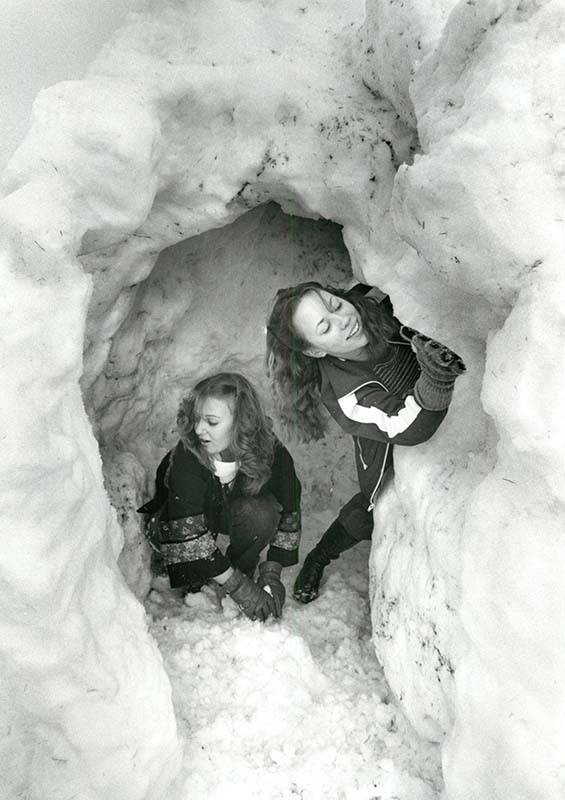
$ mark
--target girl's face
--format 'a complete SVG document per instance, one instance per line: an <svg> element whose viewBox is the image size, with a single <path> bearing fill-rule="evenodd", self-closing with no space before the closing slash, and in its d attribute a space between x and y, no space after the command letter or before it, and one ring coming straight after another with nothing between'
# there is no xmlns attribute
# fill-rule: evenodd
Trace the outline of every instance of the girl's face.
<svg viewBox="0 0 565 800"><path fill-rule="evenodd" d="M206 397L195 409L195 424L194 429L202 447L209 456L218 455L229 448L231 444L234 421L234 416L232 406L227 400L213 397Z"/></svg>
<svg viewBox="0 0 565 800"><path fill-rule="evenodd" d="M297 334L310 344L310 348L304 352L310 356L318 358L328 355L346 358L358 355L368 343L358 311L351 303L324 290L313 290L306 293L299 302L293 315L293 325Z"/></svg>

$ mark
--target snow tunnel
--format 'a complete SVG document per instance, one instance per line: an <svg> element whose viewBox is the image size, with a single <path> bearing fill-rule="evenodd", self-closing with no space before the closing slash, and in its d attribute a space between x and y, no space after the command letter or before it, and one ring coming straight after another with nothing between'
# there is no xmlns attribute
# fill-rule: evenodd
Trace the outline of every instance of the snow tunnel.
<svg viewBox="0 0 565 800"><path fill-rule="evenodd" d="M155 0L146 11L131 15L80 80L43 89L35 103L31 130L4 170L0 208L2 291L1 499L3 538L1 563L2 753L4 797L130 799L227 796L229 779L219 777L209 747L235 767L230 779L244 797L368 797L558 800L563 792L563 591L564 445L559 398L563 393L563 136L562 3L509 0L386 3L174 2ZM367 633L360 606L339 605L294 616L293 626L259 630L236 619L217 621L195 607L194 622L152 623L140 602L150 588L146 554L134 512L157 460L171 442L178 397L196 378L221 365L244 369L266 391L261 365L264 312L277 287L314 275L344 283L358 278L388 292L400 319L452 345L469 365L439 436L395 455L395 480L377 506L368 577L353 559L350 572L369 591L371 630ZM335 430L328 440L299 452L312 528L354 490L348 442ZM192 711L179 688L189 670L200 669L215 695L247 699L233 713L218 704L195 751L186 746ZM350 616L372 651L344 635L344 617ZM253 675L273 701L266 719ZM441 750L443 787L433 771ZM262 741L259 755L239 742ZM324 672L312 653L327 653ZM350 591L337 580L330 592ZM405 728L402 747L394 730Z"/></svg>
<svg viewBox="0 0 565 800"><path fill-rule="evenodd" d="M129 538L119 558L130 587L141 600L147 595L151 572L147 569L149 553L135 509L146 499L156 464L177 439L175 419L181 397L202 377L221 370L240 370L259 388L266 409L272 406L264 368L264 327L276 287L311 279L333 284L351 281L351 265L339 226L324 220L314 220L286 214L273 202L249 211L225 227L192 237L162 251L148 277L137 287L127 315L108 344L93 340L90 350L93 362L101 345L107 353L103 371L84 389L102 452L106 485ZM354 491L354 477L349 442L335 430L325 441L293 448L305 486L305 502L314 512L331 505L336 512ZM319 463L320 469L312 472L311 461ZM92 325L95 332L100 329L99 319Z"/></svg>

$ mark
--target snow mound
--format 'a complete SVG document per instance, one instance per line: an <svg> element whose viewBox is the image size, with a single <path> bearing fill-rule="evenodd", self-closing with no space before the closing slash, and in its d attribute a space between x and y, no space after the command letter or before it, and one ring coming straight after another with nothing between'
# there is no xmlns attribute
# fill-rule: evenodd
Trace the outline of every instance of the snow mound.
<svg viewBox="0 0 565 800"><path fill-rule="evenodd" d="M373 652L367 606L366 544L329 569L319 600L305 608L288 599L282 621L248 622L228 598L220 608L214 592L207 587L199 594L187 596L184 604L157 579L147 605L154 618L151 629L159 644L172 682L180 733L185 739L185 764L175 789L181 797L225 798L228 794L235 797L321 800L332 796L356 800L377 796L389 800L437 800L439 787L437 749L430 745L423 747L395 705L391 704L388 689ZM315 515L312 522L321 527L328 515ZM297 569L285 577L288 593Z"/></svg>
<svg viewBox="0 0 565 800"><path fill-rule="evenodd" d="M142 485L173 437L171 411L192 379L222 363L260 375L265 308L275 289L305 276L364 279L389 291L399 317L459 350L469 366L438 435L421 447L397 451L395 481L377 507L370 590L375 647L394 695L420 734L442 744L447 796L557 800L563 795L563 610L564 428L559 400L565 393L563 289L563 3L559 0L496 0L422 3L347 2L155 2L147 12L133 16L102 52L83 81L62 83L39 93L31 132L4 172L0 219L2 397L0 403L2 521L5 539L0 567L5 599L0 642L7 688L4 744L7 793L59 798L61 785L81 797L131 800L166 793L181 757L168 681L141 611L115 565L124 537L104 487L99 442L120 452L107 458L107 483L131 544L140 541L133 510ZM297 453L308 490L307 513L334 511L354 487L344 438L334 431L326 443ZM314 699L319 677L297 630L256 629L269 664L280 650L289 672L276 673L286 689ZM318 226L302 258L297 249L281 257L287 222L267 201ZM341 626L330 582L319 612L301 608L294 616L325 637ZM146 556L134 545L125 549L121 567L137 592L149 582ZM222 617L229 646L254 648L246 623ZM260 727L268 750L294 760L266 729L257 709L246 708ZM276 761L258 764L273 791L284 791ZM326 675L329 695L362 712ZM321 762L338 783L330 741ZM258 662L256 679L267 688L270 677ZM275 248L272 262L256 243ZM209 612L195 606L198 626ZM347 257L334 227L340 224ZM322 703L321 725L331 711Z"/></svg>

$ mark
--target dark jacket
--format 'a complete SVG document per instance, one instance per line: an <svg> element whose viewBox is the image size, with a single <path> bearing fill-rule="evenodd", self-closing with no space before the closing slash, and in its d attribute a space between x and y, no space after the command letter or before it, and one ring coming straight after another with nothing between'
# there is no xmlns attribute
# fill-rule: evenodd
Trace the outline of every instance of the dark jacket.
<svg viewBox="0 0 565 800"><path fill-rule="evenodd" d="M238 473L229 490L222 486L217 476L180 442L165 456L157 469L155 498L139 509L140 513L159 513L159 536L158 548L168 568L172 586L179 585L189 579L201 583L227 570L232 564L216 545L217 533L227 533L225 521L228 503L244 495L242 474ZM278 532L267 553L267 558L287 567L298 563L298 549L300 534L300 507L301 485L295 471L292 457L286 448L277 441L269 480L261 488L259 495L271 493L282 507ZM184 578L177 584L174 577L176 573Z"/></svg>
<svg viewBox="0 0 565 800"><path fill-rule="evenodd" d="M344 431L353 435L359 484L372 509L374 497L382 482L386 470L392 463L392 446L396 444L410 446L424 442L434 434L448 411L426 411L417 402L414 395L414 385L421 372L410 344L400 336L400 324L393 314L389 298L377 289L359 284L348 292L347 297L351 299L358 295L370 294L380 301L393 331L387 342L390 346L384 360L358 362L329 356L320 359L321 382L320 387L321 398L328 411Z"/></svg>

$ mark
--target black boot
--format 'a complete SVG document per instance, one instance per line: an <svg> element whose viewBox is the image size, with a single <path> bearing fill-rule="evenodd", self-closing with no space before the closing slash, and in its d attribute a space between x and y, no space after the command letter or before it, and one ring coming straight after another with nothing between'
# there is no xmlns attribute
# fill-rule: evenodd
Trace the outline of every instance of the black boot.
<svg viewBox="0 0 565 800"><path fill-rule="evenodd" d="M319 587L324 569L333 560L337 559L341 553L357 544L358 540L351 536L340 523L337 518L327 530L312 551L307 555L302 568L295 581L293 595L296 600L304 604L316 599L319 593Z"/></svg>

